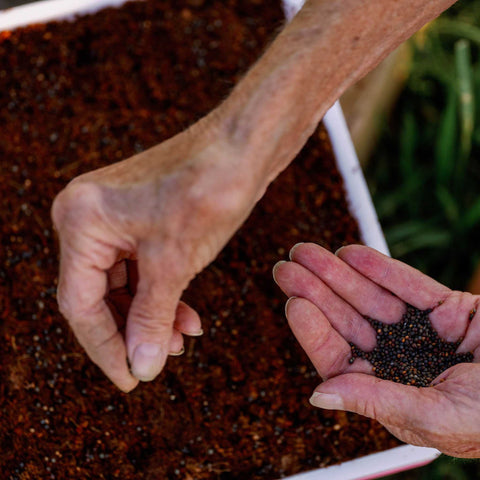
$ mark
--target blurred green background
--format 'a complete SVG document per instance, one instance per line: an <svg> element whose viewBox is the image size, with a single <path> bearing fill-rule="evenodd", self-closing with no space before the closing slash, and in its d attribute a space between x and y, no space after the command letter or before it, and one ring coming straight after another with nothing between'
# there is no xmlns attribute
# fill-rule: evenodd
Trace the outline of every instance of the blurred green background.
<svg viewBox="0 0 480 480"><path fill-rule="evenodd" d="M16 6L27 3L30 3L39 0L0 0L0 10Z"/></svg>
<svg viewBox="0 0 480 480"><path fill-rule="evenodd" d="M408 79L391 115L384 119L380 140L366 169L367 179L381 223L393 256L414 266L452 288L465 290L480 258L480 0L459 0L455 5L410 40L411 60ZM425 467L387 477L391 480L462 480L480 479L480 462L442 457Z"/></svg>
<svg viewBox="0 0 480 480"><path fill-rule="evenodd" d="M465 289L474 269L480 260L480 42L480 0L459 0L453 7L409 41L411 56L408 79L391 115L384 119L380 140L366 170L367 179L392 255L418 268L452 288ZM428 466L383 478L391 480L463 480L480 479L480 462L461 460L443 456ZM25 0L0 0L0 9L25 3Z"/></svg>
<svg viewBox="0 0 480 480"><path fill-rule="evenodd" d="M450 457L440 456L436 461L427 466L394 475L383 477L386 480L475 480L480 478L480 467L478 461L454 459Z"/></svg>
<svg viewBox="0 0 480 480"><path fill-rule="evenodd" d="M393 256L414 265L452 288L464 289L473 269L480 259L480 164L479 160L480 126L478 119L480 103L480 67L478 58L480 41L480 2L476 0L460 0L440 18L425 28L410 41L412 55L409 77L392 115L385 121L382 136L367 170L368 179L373 198Z"/></svg>

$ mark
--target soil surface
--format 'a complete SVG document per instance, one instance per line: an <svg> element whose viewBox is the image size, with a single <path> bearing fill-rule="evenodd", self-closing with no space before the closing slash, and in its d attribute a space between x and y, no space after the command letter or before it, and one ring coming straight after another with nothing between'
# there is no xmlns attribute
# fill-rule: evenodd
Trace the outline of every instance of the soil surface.
<svg viewBox="0 0 480 480"><path fill-rule="evenodd" d="M282 24L282 12L276 2L256 0L148 0L77 19L75 23L52 23L0 34L0 441L2 478L12 479L272 479L354 458L399 444L378 423L353 414L315 410L307 401L319 378L289 330L283 314L284 297L272 280L271 268L298 241L313 241L333 250L359 240L356 222L349 216L342 184L324 128L319 128L294 163L273 184L246 223L210 267L195 280L184 296L202 315L205 336L187 340L184 357L170 358L164 372L152 383L140 385L131 395L119 392L87 358L57 310L55 295L58 268L57 247L48 213L55 194L78 174L126 158L175 134L212 109L227 94Z"/></svg>

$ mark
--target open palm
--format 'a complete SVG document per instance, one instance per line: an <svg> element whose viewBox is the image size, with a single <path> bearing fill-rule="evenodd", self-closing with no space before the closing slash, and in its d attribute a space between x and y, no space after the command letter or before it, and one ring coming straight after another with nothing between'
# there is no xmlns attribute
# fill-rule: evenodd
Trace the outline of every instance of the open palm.
<svg viewBox="0 0 480 480"><path fill-rule="evenodd" d="M314 405L324 408L352 411L377 420L402 441L417 445L434 447L449 455L474 458L480 456L480 366L478 362L480 354L480 316L477 312L480 297L468 293L453 291L405 264L385 256L367 247L354 245L343 248L335 255L315 244L298 244L290 253L291 261L277 264L274 270L275 280L290 299L286 307L286 314L292 330L324 381L315 391L311 400ZM376 345L376 333L364 317L368 316L386 323L398 322L406 310L406 303L423 310L431 308L430 319L434 328L445 341L454 342L464 338L457 352L473 352L474 363L464 363L453 366L438 376L430 387L419 388L377 378L373 374L372 366L364 360L358 359L351 365L351 341L365 351L371 351Z"/></svg>

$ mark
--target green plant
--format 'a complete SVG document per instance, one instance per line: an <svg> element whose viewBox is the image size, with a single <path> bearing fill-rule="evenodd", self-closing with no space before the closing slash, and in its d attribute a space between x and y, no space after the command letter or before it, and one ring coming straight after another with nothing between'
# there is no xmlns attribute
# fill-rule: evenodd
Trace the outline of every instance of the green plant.
<svg viewBox="0 0 480 480"><path fill-rule="evenodd" d="M477 461L457 459L441 455L436 461L431 464L412 471L405 472L385 477L385 479L392 480L474 480L480 478L480 466Z"/></svg>
<svg viewBox="0 0 480 480"><path fill-rule="evenodd" d="M411 41L412 55L411 73L392 118L386 122L383 137L366 173L375 204L393 256L407 262L453 288L464 289L473 269L480 259L480 0L460 0L450 10ZM442 455L439 459L427 466L388 477L389 480L467 480L480 478L480 462L455 459Z"/></svg>
<svg viewBox="0 0 480 480"><path fill-rule="evenodd" d="M393 255L417 267L453 288L463 288L480 256L480 91L480 27L480 1L459 1L448 13L419 34L412 42L412 64L411 73L392 120L388 122L380 145L367 173L377 210Z"/></svg>

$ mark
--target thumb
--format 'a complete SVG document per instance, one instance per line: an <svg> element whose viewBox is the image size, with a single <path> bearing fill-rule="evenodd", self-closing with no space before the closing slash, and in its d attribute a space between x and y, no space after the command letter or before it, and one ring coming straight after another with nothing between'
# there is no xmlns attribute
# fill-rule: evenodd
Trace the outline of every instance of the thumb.
<svg viewBox="0 0 480 480"><path fill-rule="evenodd" d="M151 381L160 373L164 366L169 352L169 347L173 331L173 325L175 317L175 304L179 302L177 296L171 297L157 285L152 285L147 289L139 288L132 302L127 320L126 335L127 351L133 376L142 381Z"/></svg>
<svg viewBox="0 0 480 480"><path fill-rule="evenodd" d="M159 261L149 261L139 256L138 267L139 281L136 293L129 310L126 328L126 338L127 352L133 376L142 381L151 381L160 373L164 366L170 350L170 344L172 337L176 310L182 290L176 277L165 262ZM167 275L170 271L172 276Z"/></svg>
<svg viewBox="0 0 480 480"><path fill-rule="evenodd" d="M425 421L434 401L431 394L436 392L429 388L418 388L380 379L371 375L358 373L340 375L326 381L317 387L310 400L311 404L319 408L351 411L376 420L389 428L401 427L402 428L417 427Z"/></svg>

